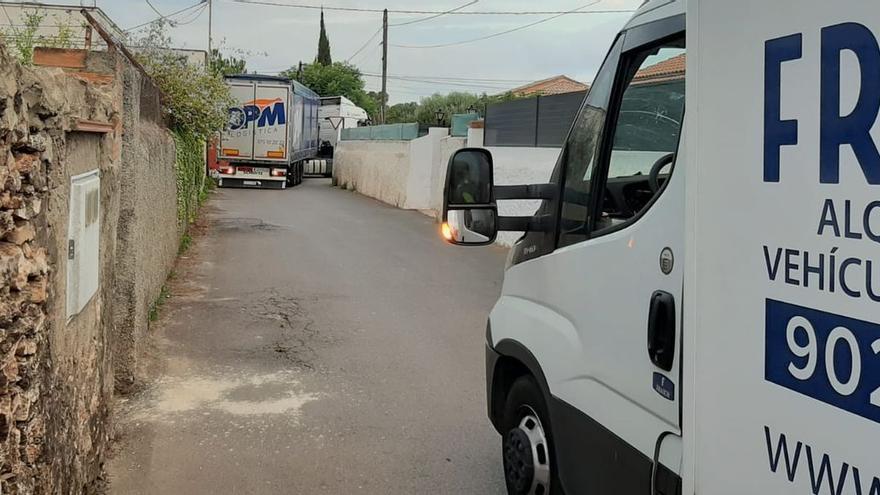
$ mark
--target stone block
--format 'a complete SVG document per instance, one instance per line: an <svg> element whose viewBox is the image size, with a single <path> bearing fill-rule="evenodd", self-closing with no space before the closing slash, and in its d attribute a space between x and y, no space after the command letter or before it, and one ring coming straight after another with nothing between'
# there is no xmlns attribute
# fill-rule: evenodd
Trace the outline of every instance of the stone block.
<svg viewBox="0 0 880 495"><path fill-rule="evenodd" d="M4 209L13 210L21 208L23 206L24 202L22 197L18 195L14 195L9 191L0 192L0 208ZM10 217L11 219L11 212Z"/></svg>
<svg viewBox="0 0 880 495"><path fill-rule="evenodd" d="M15 224L13 216L13 212L9 211L0 211L0 238L15 228Z"/></svg>
<svg viewBox="0 0 880 495"><path fill-rule="evenodd" d="M37 346L36 340L29 339L25 339L18 343L16 347L16 355L21 356L28 356L36 354Z"/></svg>
<svg viewBox="0 0 880 495"><path fill-rule="evenodd" d="M13 383L18 381L20 377L18 361L15 356L12 354L4 357L3 361L0 365L1 366L0 371L8 383Z"/></svg>
<svg viewBox="0 0 880 495"><path fill-rule="evenodd" d="M41 201L39 199L31 197L19 208L15 210L13 214L15 218L22 220L30 220L39 215L42 205Z"/></svg>
<svg viewBox="0 0 880 495"><path fill-rule="evenodd" d="M38 304L46 302L48 298L48 292L47 281L45 277L40 278L31 282L24 291L29 302Z"/></svg>
<svg viewBox="0 0 880 495"><path fill-rule="evenodd" d="M37 234L33 225L28 222L19 221L14 228L8 231L2 236L2 240L18 245L22 245L26 242L33 240Z"/></svg>
<svg viewBox="0 0 880 495"><path fill-rule="evenodd" d="M21 174L28 174L37 169L40 162L40 158L39 155L31 154L21 154L14 158L14 164L10 169L18 172Z"/></svg>

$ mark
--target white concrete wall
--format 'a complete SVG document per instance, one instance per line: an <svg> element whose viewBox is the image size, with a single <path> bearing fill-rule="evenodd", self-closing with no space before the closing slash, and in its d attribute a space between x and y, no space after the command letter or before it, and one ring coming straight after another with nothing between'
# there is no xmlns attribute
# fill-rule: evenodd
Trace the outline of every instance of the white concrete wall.
<svg viewBox="0 0 880 495"><path fill-rule="evenodd" d="M449 158L457 150L466 147L482 147L483 129L470 129L468 138L450 137L446 128L432 128L427 136L411 141L340 141L334 160L334 178L338 185L401 208L419 210L438 219L442 210L443 192ZM496 185L548 183L560 152L560 148L504 147L486 147L493 154ZM499 214L503 216L531 216L540 205L540 201L501 201L499 205ZM505 232L499 234L498 244L510 246L522 233Z"/></svg>
<svg viewBox="0 0 880 495"><path fill-rule="evenodd" d="M441 156L448 140L458 140L463 144L463 138L449 138L447 128L431 128L428 135L409 141L340 140L335 152L333 174L337 185L377 199L400 208L417 210L434 217L441 207L442 196L437 193L438 183L442 195L442 184L446 173L439 170L441 163L445 163Z"/></svg>
<svg viewBox="0 0 880 495"><path fill-rule="evenodd" d="M407 200L405 205L406 209L416 209L432 215L431 210L437 209L433 201L437 175L437 169L441 160L441 143L448 139L449 129L445 128L430 128L428 135L411 141L410 156L410 172L407 187Z"/></svg>
<svg viewBox="0 0 880 495"><path fill-rule="evenodd" d="M545 183L549 181L560 152L561 148L505 147L486 147L492 153L494 165L494 179L496 185L515 185ZM540 205L541 201L499 201L499 216L532 216ZM512 245L522 234L514 232L500 232L498 238L497 243L508 246Z"/></svg>
<svg viewBox="0 0 880 495"><path fill-rule="evenodd" d="M410 141L348 141L342 140L335 149L333 173L334 181L338 186L378 199L386 203L402 208L406 206L407 187L410 171Z"/></svg>

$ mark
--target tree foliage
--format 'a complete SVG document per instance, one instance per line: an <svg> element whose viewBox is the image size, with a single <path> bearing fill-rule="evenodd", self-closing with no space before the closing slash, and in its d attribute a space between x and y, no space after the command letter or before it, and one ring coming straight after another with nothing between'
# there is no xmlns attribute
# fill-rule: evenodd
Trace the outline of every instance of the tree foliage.
<svg viewBox="0 0 880 495"><path fill-rule="evenodd" d="M418 116L419 104L415 102L408 102L390 106L387 111L386 122L390 124L397 123L407 123L418 122Z"/></svg>
<svg viewBox="0 0 880 495"><path fill-rule="evenodd" d="M236 58L233 54L225 58L219 49L213 49L210 61L211 70L215 75L220 77L232 75L242 74L246 73L246 61L242 58Z"/></svg>
<svg viewBox="0 0 880 495"><path fill-rule="evenodd" d="M158 21L152 24L144 37L135 43L140 47L138 55L139 60L164 95L163 104L170 126L183 134L191 135L204 140L210 139L226 125L228 118L228 109L233 103L229 90L221 75L213 71L188 63L187 59L172 50L164 21Z"/></svg>
<svg viewBox="0 0 880 495"><path fill-rule="evenodd" d="M312 64L303 66L302 74L297 78L298 69L293 67L282 73L283 77L296 79L321 96L344 96L365 110L372 116L377 112L378 107L375 102L364 89L365 84L360 72L356 67L344 62L335 62L330 65Z"/></svg>
<svg viewBox="0 0 880 495"><path fill-rule="evenodd" d="M401 123L416 122L422 125L431 126L441 125L446 126L450 125L452 115L466 113L472 108L484 116L486 107L491 104L516 99L516 97L509 93L498 95L476 94L464 92L454 92L447 94L435 94L421 99L419 103L413 102L401 103L392 106L388 109L386 123ZM438 111L443 113L438 123Z"/></svg>
<svg viewBox="0 0 880 495"><path fill-rule="evenodd" d="M322 9L320 19L320 30L318 46L318 51L316 59L316 63L324 66L328 66L332 65L332 60L329 39L327 35L325 27L323 10Z"/></svg>

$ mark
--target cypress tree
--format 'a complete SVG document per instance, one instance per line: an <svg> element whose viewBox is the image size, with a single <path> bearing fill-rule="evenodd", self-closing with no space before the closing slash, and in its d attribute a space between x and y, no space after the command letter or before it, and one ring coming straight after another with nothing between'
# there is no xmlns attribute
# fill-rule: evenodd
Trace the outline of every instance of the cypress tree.
<svg viewBox="0 0 880 495"><path fill-rule="evenodd" d="M320 32L318 46L318 53L316 58L316 62L326 66L332 65L332 61L330 51L330 46L329 39L326 33L324 19L323 10L321 10L320 25Z"/></svg>

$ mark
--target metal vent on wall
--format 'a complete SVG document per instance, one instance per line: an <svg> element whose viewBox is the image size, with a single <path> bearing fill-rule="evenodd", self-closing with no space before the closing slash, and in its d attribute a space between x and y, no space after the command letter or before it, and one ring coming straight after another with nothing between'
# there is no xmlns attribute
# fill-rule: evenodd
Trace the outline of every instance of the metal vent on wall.
<svg viewBox="0 0 880 495"><path fill-rule="evenodd" d="M98 169L71 178L69 213L67 278L67 317L70 318L79 313L96 293L99 281L100 200L100 174Z"/></svg>

